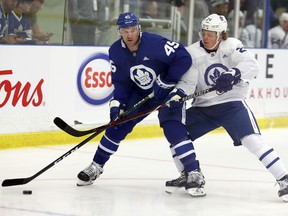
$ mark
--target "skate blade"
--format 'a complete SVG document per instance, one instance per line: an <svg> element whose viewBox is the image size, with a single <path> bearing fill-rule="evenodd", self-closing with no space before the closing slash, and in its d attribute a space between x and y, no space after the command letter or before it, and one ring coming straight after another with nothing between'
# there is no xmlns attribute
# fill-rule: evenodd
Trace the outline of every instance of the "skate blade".
<svg viewBox="0 0 288 216"><path fill-rule="evenodd" d="M177 187L167 187L166 185L165 191L166 193L171 194L176 192L180 189Z"/></svg>
<svg viewBox="0 0 288 216"><path fill-rule="evenodd" d="M205 192L204 188L190 188L188 189L187 190L188 194L193 197L201 197L206 196L206 192Z"/></svg>
<svg viewBox="0 0 288 216"><path fill-rule="evenodd" d="M78 186L86 186L91 185L95 182L93 181L84 181L78 180L77 185Z"/></svg>
<svg viewBox="0 0 288 216"><path fill-rule="evenodd" d="M281 197L283 201L287 203L288 201L288 194L286 195L284 195Z"/></svg>

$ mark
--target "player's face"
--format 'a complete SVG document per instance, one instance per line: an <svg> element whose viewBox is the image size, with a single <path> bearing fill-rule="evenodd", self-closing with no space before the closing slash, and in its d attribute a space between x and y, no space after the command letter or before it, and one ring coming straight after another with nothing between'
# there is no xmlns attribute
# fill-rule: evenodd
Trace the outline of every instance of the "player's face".
<svg viewBox="0 0 288 216"><path fill-rule="evenodd" d="M130 49L136 46L137 46L140 32L140 30L138 26L131 26L133 27L124 28L120 28L120 30L119 31L122 38L125 43L131 51L134 51L134 49L132 50Z"/></svg>
<svg viewBox="0 0 288 216"><path fill-rule="evenodd" d="M22 9L24 13L28 13L29 12L32 5L33 4L29 2L25 2L21 5L23 5L22 8Z"/></svg>
<svg viewBox="0 0 288 216"><path fill-rule="evenodd" d="M217 47L215 47L215 44L218 42L217 33L213 31L204 30L203 29L200 33L201 38L205 48L207 49L216 48L217 50ZM221 37L221 35L219 39L220 41Z"/></svg>
<svg viewBox="0 0 288 216"><path fill-rule="evenodd" d="M284 31L288 31L288 20L284 20L281 25L284 30Z"/></svg>
<svg viewBox="0 0 288 216"><path fill-rule="evenodd" d="M30 9L30 12L33 14L37 13L41 8L42 7L42 3L39 1L33 1Z"/></svg>
<svg viewBox="0 0 288 216"><path fill-rule="evenodd" d="M9 11L13 10L15 8L17 1L15 0L4 0L2 1L5 8L6 9Z"/></svg>

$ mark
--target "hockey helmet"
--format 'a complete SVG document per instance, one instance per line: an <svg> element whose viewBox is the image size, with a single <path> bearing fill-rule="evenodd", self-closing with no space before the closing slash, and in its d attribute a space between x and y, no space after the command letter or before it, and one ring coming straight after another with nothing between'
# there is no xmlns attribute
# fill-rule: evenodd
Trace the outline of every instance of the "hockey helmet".
<svg viewBox="0 0 288 216"><path fill-rule="evenodd" d="M117 21L118 29L123 28L125 28L133 26L138 26L140 25L139 18L132 12L128 12L120 14Z"/></svg>
<svg viewBox="0 0 288 216"><path fill-rule="evenodd" d="M279 19L280 23L283 23L283 21L288 21L288 13L284 12L280 15Z"/></svg>
<svg viewBox="0 0 288 216"><path fill-rule="evenodd" d="M220 35L223 31L226 32L227 30L227 21L225 17L223 15L211 14L202 21L201 26L202 29L205 30L217 32L217 35Z"/></svg>
<svg viewBox="0 0 288 216"><path fill-rule="evenodd" d="M254 14L254 18L263 18L263 10L261 9L257 9L259 10L256 10Z"/></svg>

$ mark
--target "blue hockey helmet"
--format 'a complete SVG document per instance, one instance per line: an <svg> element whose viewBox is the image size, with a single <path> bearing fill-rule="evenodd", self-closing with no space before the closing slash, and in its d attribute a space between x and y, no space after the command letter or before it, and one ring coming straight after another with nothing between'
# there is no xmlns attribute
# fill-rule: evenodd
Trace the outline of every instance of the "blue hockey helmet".
<svg viewBox="0 0 288 216"><path fill-rule="evenodd" d="M140 25L139 18L132 12L128 12L120 14L117 21L118 29L123 28L125 28L133 26L138 26Z"/></svg>

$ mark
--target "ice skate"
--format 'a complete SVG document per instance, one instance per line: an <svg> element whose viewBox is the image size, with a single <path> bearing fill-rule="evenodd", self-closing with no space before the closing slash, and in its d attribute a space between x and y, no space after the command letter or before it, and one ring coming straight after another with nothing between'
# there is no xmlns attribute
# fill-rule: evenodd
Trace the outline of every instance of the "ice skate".
<svg viewBox="0 0 288 216"><path fill-rule="evenodd" d="M185 186L185 188L189 194L193 197L198 197L205 196L206 194L205 189L204 191L205 180L203 175L199 170L195 170L188 173L187 182Z"/></svg>
<svg viewBox="0 0 288 216"><path fill-rule="evenodd" d="M288 175L286 175L284 180L281 180L277 181L279 185L279 189L278 194L280 198L283 198L281 199L285 202L288 202Z"/></svg>
<svg viewBox="0 0 288 216"><path fill-rule="evenodd" d="M78 177L78 181L77 186L84 186L93 184L97 177L98 178L103 172L103 168L102 166L98 164L93 161L90 165L79 173L77 177Z"/></svg>
<svg viewBox="0 0 288 216"><path fill-rule="evenodd" d="M187 181L187 177L188 175L186 171L182 171L180 175L181 176L177 178L169 181L166 181L166 186L165 191L170 194L176 191L180 188L185 186Z"/></svg>

